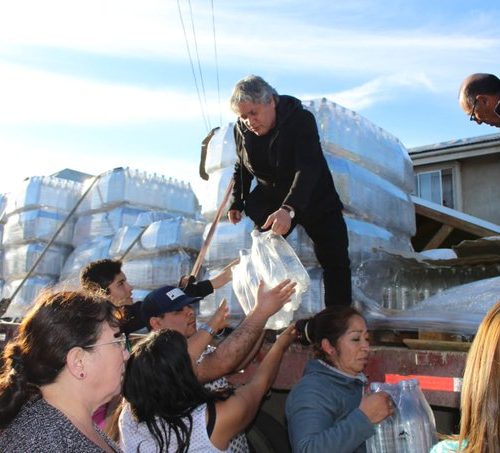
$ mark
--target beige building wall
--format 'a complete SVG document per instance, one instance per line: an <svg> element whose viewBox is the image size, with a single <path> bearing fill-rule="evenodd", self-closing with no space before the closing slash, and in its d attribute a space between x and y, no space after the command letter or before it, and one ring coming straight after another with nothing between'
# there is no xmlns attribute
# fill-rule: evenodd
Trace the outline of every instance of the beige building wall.
<svg viewBox="0 0 500 453"><path fill-rule="evenodd" d="M500 134L489 135L457 140L409 149L409 153L413 163L415 173L419 173L447 169L451 169L453 176L454 209L490 222L500 225Z"/></svg>
<svg viewBox="0 0 500 453"><path fill-rule="evenodd" d="M492 155L471 158L461 162L460 167L462 210L466 213L500 225L500 155Z"/></svg>

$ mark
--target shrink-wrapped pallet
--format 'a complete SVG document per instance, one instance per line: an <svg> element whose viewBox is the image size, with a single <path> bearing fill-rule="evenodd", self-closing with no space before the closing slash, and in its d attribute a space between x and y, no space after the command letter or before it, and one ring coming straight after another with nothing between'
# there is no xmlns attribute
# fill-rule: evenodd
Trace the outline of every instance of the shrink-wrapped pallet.
<svg viewBox="0 0 500 453"><path fill-rule="evenodd" d="M53 208L39 208L39 209L17 212L8 216L4 227L3 244L6 245L23 244L29 242L47 242L51 241L55 234L60 228L67 217L67 213ZM71 245L74 223L74 219L69 219L67 223L57 235L54 240L55 244L66 245Z"/></svg>

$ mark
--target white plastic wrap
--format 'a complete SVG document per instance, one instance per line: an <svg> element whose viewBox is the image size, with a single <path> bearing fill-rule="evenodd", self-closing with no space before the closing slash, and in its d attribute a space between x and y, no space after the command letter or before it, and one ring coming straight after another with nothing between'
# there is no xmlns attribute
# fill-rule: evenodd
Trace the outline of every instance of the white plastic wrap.
<svg viewBox="0 0 500 453"><path fill-rule="evenodd" d="M353 286L357 300L372 311L378 312L384 309L401 310L407 310L433 295L446 289L467 283L499 275L500 263L496 262L484 263L479 264L469 261L456 262L452 265L438 265L430 261L423 261L419 253L401 255L391 254L380 251L353 269Z"/></svg>
<svg viewBox="0 0 500 453"><path fill-rule="evenodd" d="M72 242L75 247L87 241L99 236L111 236L117 233L120 228L127 225L133 225L141 214L145 212L144 209L139 209L134 207L124 206L120 206L104 212L97 212L81 216L77 220L74 227L73 241Z"/></svg>
<svg viewBox="0 0 500 453"><path fill-rule="evenodd" d="M119 258L123 256L123 255L137 238L141 234L145 228L137 226L125 226L120 228L114 236L113 236L109 251L110 256L114 258ZM129 260L132 256L130 251L127 256L128 256Z"/></svg>
<svg viewBox="0 0 500 453"><path fill-rule="evenodd" d="M359 165L348 160L333 156L326 156L328 165L331 171L337 190L346 210L358 218L385 228L389 230L407 234L409 236L413 236L416 230L414 206L408 194L393 184ZM397 213L397 215L388 215L388 213Z"/></svg>
<svg viewBox="0 0 500 453"><path fill-rule="evenodd" d="M128 259L133 259L139 257L158 254L158 253L182 249L195 252L200 249L202 242L202 236L206 223L189 218L178 217L159 221L153 223L147 227L127 255ZM141 233L144 228L134 226L132 227L122 227L113 238L110 250L111 256L122 256L132 243Z"/></svg>
<svg viewBox="0 0 500 453"><path fill-rule="evenodd" d="M373 326L389 327L396 329L442 331L464 335L470 335L475 333L481 321L492 306L498 302L500 291L500 277L493 277L447 289L426 299L408 310L386 315L384 318L373 319Z"/></svg>
<svg viewBox="0 0 500 453"><path fill-rule="evenodd" d="M194 262L192 256L181 250L173 252L167 252L157 256L151 256L129 260L124 262L122 268L123 272L127 275L127 279L132 286L154 289L166 285L177 285L181 276L189 274Z"/></svg>
<svg viewBox="0 0 500 453"><path fill-rule="evenodd" d="M21 183L8 195L7 200L6 213L9 214L16 212L41 208L51 208L63 212L69 212L76 204L80 196L82 187L81 183L76 182L52 176L45 176L41 177L35 176L27 179Z"/></svg>
<svg viewBox="0 0 500 453"><path fill-rule="evenodd" d="M234 123L230 123L227 125L222 127L215 132L208 145L206 162L205 163L205 171L210 174L222 168L230 167L232 169L236 160L236 148L233 129L234 127Z"/></svg>
<svg viewBox="0 0 500 453"><path fill-rule="evenodd" d="M171 213L163 211L146 211L138 215L137 219L134 224L135 227L146 227L155 222L175 217L175 215Z"/></svg>
<svg viewBox="0 0 500 453"><path fill-rule="evenodd" d="M393 233L383 228L373 224L347 216L344 216L348 231L349 241L349 253L352 269L364 261L373 258L373 251L376 250L398 251L412 253L413 249L409 235L401 233Z"/></svg>
<svg viewBox="0 0 500 453"><path fill-rule="evenodd" d="M77 279L82 268L90 262L109 257L109 251L111 243L111 239L107 237L99 237L95 239L84 243L78 246L69 256L65 262L61 272L60 281Z"/></svg>
<svg viewBox="0 0 500 453"><path fill-rule="evenodd" d="M37 242L42 241L49 242L60 227L66 218L67 213L48 208L42 208L33 210L18 212L8 216L4 229L3 245L7 245L22 244L28 242ZM73 233L74 223L74 219L69 219L66 225L59 233L55 239L55 244L67 245L71 245Z"/></svg>
<svg viewBox="0 0 500 453"><path fill-rule="evenodd" d="M229 312L228 320L231 327L236 327L244 316L244 312L232 288L232 284L227 284L215 290L212 294L208 295L199 302L198 311L198 321L207 321L215 312L222 300L222 299L226 299ZM208 269L203 278L204 279L210 279L221 272L223 268L216 268Z"/></svg>
<svg viewBox="0 0 500 453"><path fill-rule="evenodd" d="M31 307L36 297L42 289L52 286L56 281L55 279L48 277L41 277L37 276L26 280L22 287L15 297L10 303L2 318L19 319L23 317ZM11 297L11 296L20 284L22 279L4 283L3 297Z"/></svg>
<svg viewBox="0 0 500 453"><path fill-rule="evenodd" d="M159 252L183 248L189 250L199 250L202 244L202 237L205 227L205 223L203 222L188 218L177 217L175 218L152 223L146 230L140 241L141 246L145 251L150 253L155 251Z"/></svg>
<svg viewBox="0 0 500 453"><path fill-rule="evenodd" d="M210 173L208 181L203 181L199 183L200 189L199 193L203 216L210 221L214 219L219 206L224 198L224 195L229 184L233 176L234 168L235 167L231 166L216 170L212 173Z"/></svg>
<svg viewBox="0 0 500 453"><path fill-rule="evenodd" d="M6 222L7 218L6 217L6 211L7 199L7 195L5 194L0 194L0 225L1 225Z"/></svg>
<svg viewBox="0 0 500 453"><path fill-rule="evenodd" d="M308 318L312 316L325 308L324 301L323 274L322 268L317 267L307 269L310 279L310 283L308 288L301 297L301 301L299 307L293 314L293 319L296 320L304 318Z"/></svg>
<svg viewBox="0 0 500 453"><path fill-rule="evenodd" d="M234 225L227 221L222 221L218 224L212 239L211 245L207 251L205 259L207 266L212 267L224 266L236 258L239 254L239 250L250 248L252 243L251 237L251 233L253 229L253 222L245 216L238 224ZM212 224L207 224L205 228L204 237L206 236Z"/></svg>
<svg viewBox="0 0 500 453"><path fill-rule="evenodd" d="M78 212L85 213L107 209L111 209L122 204L128 204L138 207L169 211L185 215L194 216L200 211L197 199L189 184L159 175L126 168L118 168L102 175L80 206Z"/></svg>
<svg viewBox="0 0 500 453"><path fill-rule="evenodd" d="M6 248L4 256L4 268L5 276L10 280L24 278L33 265L43 252L47 244L45 243L30 243ZM49 276L55 278L59 277L65 261L71 251L70 247L53 244L48 249L41 260L37 265L32 275L43 276Z"/></svg>
<svg viewBox="0 0 500 453"><path fill-rule="evenodd" d="M304 106L315 115L324 152L348 159L361 165L409 193L414 190L414 179L413 166L407 151L398 139L358 114L324 98L303 102Z"/></svg>

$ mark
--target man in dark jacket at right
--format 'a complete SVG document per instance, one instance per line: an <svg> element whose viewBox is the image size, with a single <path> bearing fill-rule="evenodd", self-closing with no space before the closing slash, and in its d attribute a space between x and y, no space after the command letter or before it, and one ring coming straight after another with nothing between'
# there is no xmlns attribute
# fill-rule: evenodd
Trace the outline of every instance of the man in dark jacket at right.
<svg viewBox="0 0 500 453"><path fill-rule="evenodd" d="M351 301L351 277L348 253L348 240L347 229L342 214L343 206L336 191L333 180L322 151L315 119L311 113L303 108L300 99L280 94L260 77L252 75L238 81L230 99L231 107L239 117L235 127L235 137L237 152L237 161L235 165L233 195L228 216L233 225L241 220L243 210L261 230L270 229L277 234L287 236L297 224L302 225L314 244L315 253L324 273L325 305L349 305ZM257 182L256 187L250 192L253 177Z"/></svg>

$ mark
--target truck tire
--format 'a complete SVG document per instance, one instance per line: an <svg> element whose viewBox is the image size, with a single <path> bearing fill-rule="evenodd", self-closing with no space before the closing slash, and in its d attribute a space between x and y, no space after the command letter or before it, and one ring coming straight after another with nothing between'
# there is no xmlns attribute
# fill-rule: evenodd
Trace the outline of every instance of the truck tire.
<svg viewBox="0 0 500 453"><path fill-rule="evenodd" d="M247 431L247 437L251 453L290 453L291 449L289 444L287 432L284 426L273 417L265 411L261 410L254 421L249 431Z"/></svg>

